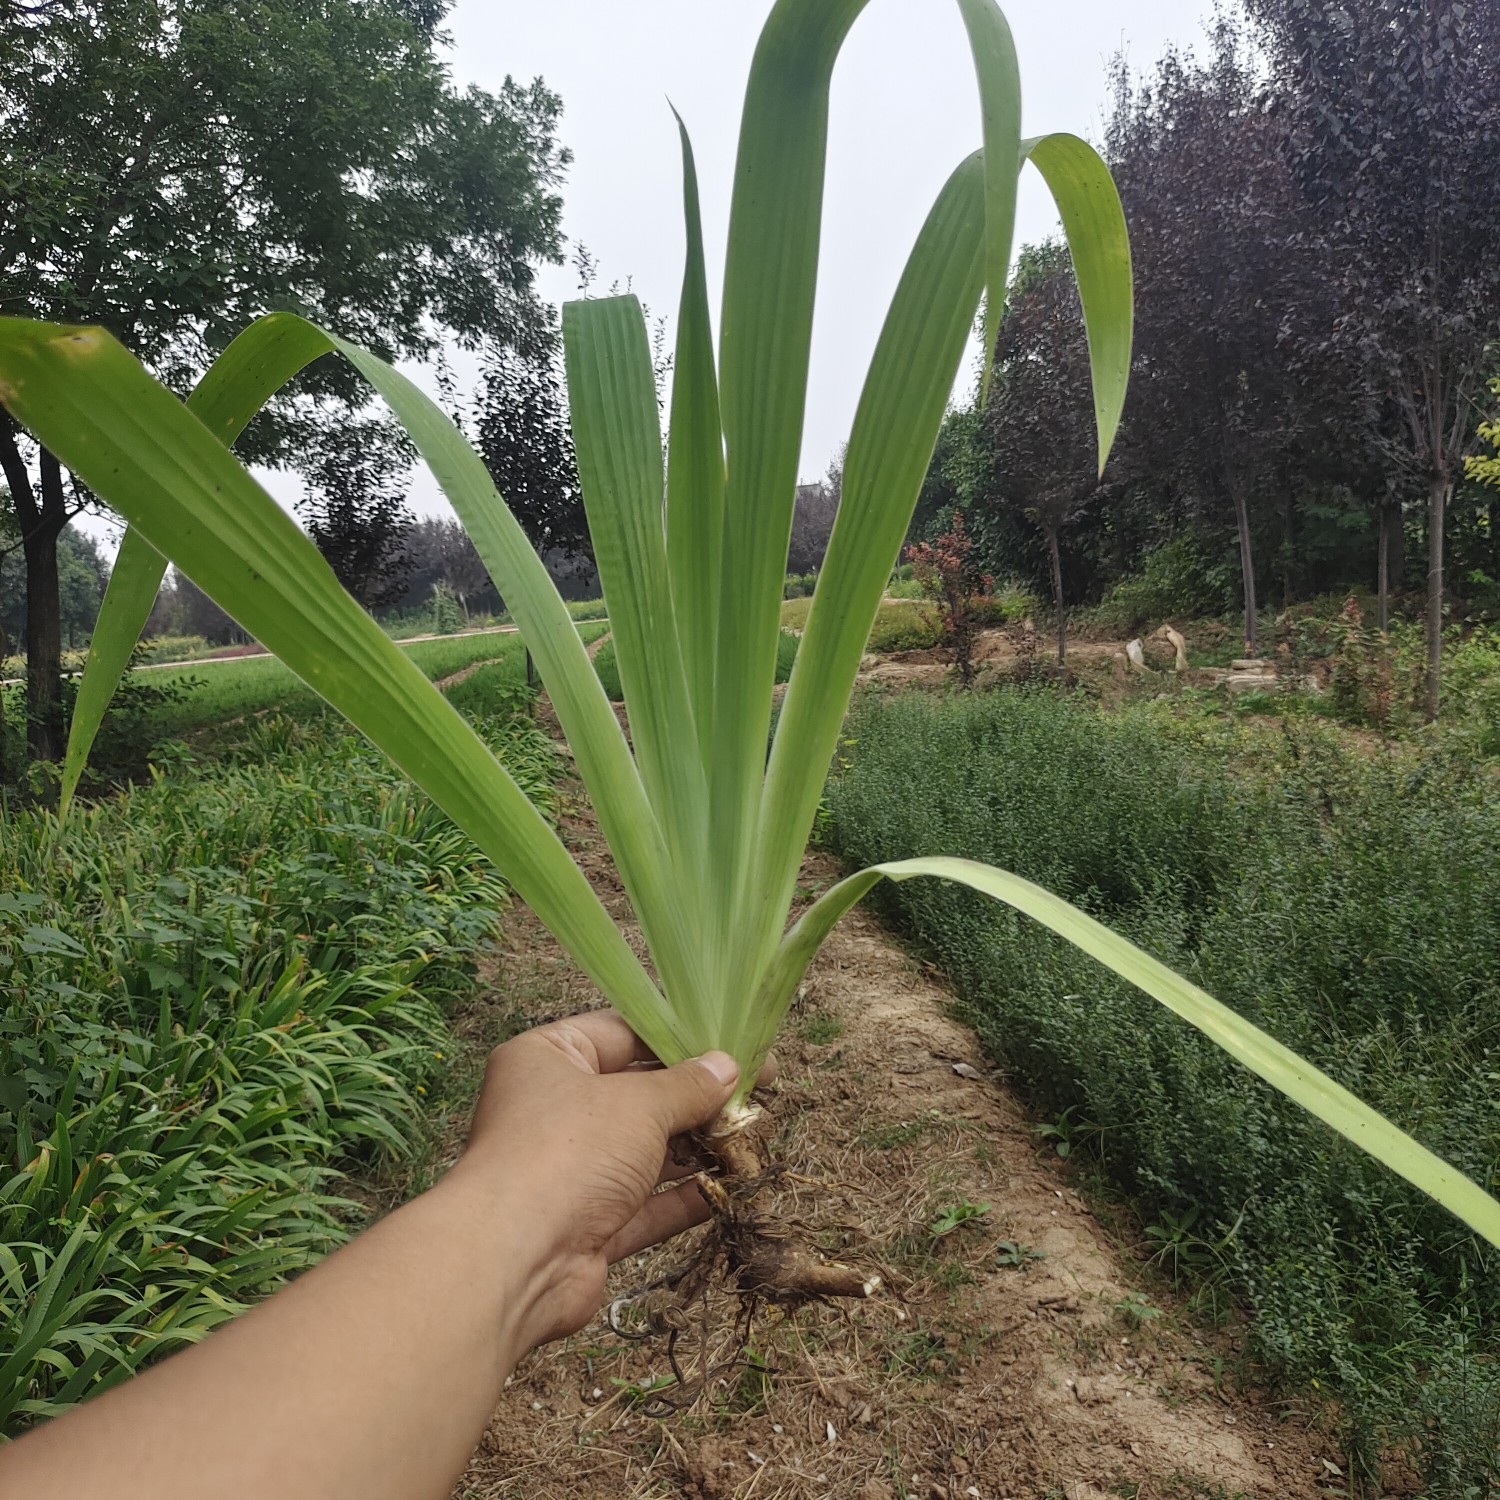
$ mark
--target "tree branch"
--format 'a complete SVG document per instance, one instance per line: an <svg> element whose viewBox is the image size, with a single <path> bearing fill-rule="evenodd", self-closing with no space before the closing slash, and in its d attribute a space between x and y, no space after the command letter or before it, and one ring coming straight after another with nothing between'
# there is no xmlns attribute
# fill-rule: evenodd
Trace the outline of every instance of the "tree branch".
<svg viewBox="0 0 1500 1500"><path fill-rule="evenodd" d="M39 524L40 516L26 463L15 440L14 419L0 409L0 469L4 474L18 518L22 521L24 534L29 536L31 532L25 529Z"/></svg>

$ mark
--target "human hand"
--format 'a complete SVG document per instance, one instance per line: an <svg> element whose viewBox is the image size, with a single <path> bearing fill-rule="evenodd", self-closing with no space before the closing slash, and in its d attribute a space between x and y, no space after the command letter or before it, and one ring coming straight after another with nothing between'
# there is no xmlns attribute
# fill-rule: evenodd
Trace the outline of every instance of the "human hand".
<svg viewBox="0 0 1500 1500"><path fill-rule="evenodd" d="M684 1144L671 1145L674 1137L710 1121L729 1100L739 1075L731 1056L717 1051L663 1070L616 1012L598 1010L539 1027L508 1040L491 1054L464 1156L449 1176L507 1213L529 1215L527 1245L536 1251L524 1334L531 1345L574 1332L592 1317L602 1302L608 1265L708 1218L708 1207L692 1181L659 1193L656 1186L686 1179L694 1169Z"/></svg>

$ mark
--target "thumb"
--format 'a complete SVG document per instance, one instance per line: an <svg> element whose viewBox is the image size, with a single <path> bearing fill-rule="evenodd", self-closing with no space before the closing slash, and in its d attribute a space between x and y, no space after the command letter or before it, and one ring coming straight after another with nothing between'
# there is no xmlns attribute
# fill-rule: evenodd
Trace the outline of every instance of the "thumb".
<svg viewBox="0 0 1500 1500"><path fill-rule="evenodd" d="M637 1075L649 1083L656 1096L656 1104L670 1136L707 1124L730 1099L739 1077L739 1067L730 1055L722 1051L712 1051L663 1070Z"/></svg>

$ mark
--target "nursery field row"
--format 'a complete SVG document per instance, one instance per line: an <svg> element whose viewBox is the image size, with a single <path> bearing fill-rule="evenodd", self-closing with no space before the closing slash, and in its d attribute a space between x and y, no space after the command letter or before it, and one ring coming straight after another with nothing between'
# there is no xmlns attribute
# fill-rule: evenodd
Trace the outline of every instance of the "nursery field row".
<svg viewBox="0 0 1500 1500"><path fill-rule="evenodd" d="M46 812L0 810L0 1340L0 1424L8 1433L67 1406L214 1326L332 1248L363 1220L363 1210L340 1195L340 1181L422 1153L453 1051L447 1016L472 985L472 959L509 897L492 867L438 810L333 715L272 715L225 732L212 754L190 751L150 782L73 811L65 825ZM470 676L465 707L527 794L550 810L559 763L551 742L515 706L515 663ZM453 670L457 657L430 652L427 671Z"/></svg>
<svg viewBox="0 0 1500 1500"><path fill-rule="evenodd" d="M955 853L1017 871L1082 906L1290 1045L1493 1192L1500 1153L1500 1071L1494 1020L1500 1009L1500 909L1494 898L1500 787L1467 733L1383 748L1312 717L1239 722L1189 703L1138 702L1113 713L1051 687L946 697L917 693L857 702L825 804L825 836L852 866L918 853ZM1434 1204L1259 1082L1151 999L1035 925L952 885L914 881L879 888L887 912L944 969L981 1037L1046 1117L1058 1152L1094 1166L1128 1191L1142 1214L1141 1252L1194 1291L1205 1312L1252 1311L1252 1360L1285 1375L1334 1385L1345 1408L1356 1455L1368 1463L1393 1442L1417 1457L1430 1495L1488 1494L1496 1479L1500 1370L1478 1355L1500 1332L1500 1262Z"/></svg>

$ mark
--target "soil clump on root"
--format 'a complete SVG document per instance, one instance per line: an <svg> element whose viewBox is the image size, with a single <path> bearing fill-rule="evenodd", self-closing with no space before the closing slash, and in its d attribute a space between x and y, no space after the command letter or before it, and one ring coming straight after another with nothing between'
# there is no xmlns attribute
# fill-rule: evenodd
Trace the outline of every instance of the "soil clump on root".
<svg viewBox="0 0 1500 1500"><path fill-rule="evenodd" d="M747 1195L733 1223L764 1220L768 1234L731 1245L725 1217L615 1269L612 1295L626 1299L657 1282L666 1336L622 1337L606 1315L572 1339L538 1350L519 1366L455 1495L474 1500L1038 1500L1314 1500L1343 1461L1323 1413L1258 1390L1235 1330L1198 1327L1166 1282L1130 1253L1144 1238L1123 1212L1084 1199L1086 1165L1057 1157L996 1077L932 971L902 952L869 913L856 909L819 952L776 1047L780 1066L763 1123L773 1162L749 1191L731 1175L723 1190ZM481 977L496 1007L537 1023L600 1004L598 995L528 912L514 907ZM795 1241L885 1282L872 1297L813 1299L792 1310L746 1292L759 1279L772 1290L803 1274L758 1258ZM607 906L640 952L623 893L577 787L561 831ZM800 881L809 899L839 876L832 860L810 854ZM646 1331L652 1299L635 1298L626 1329ZM670 1277L694 1265L703 1281L687 1298Z"/></svg>

